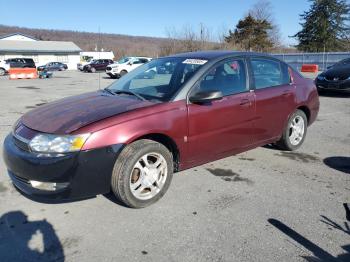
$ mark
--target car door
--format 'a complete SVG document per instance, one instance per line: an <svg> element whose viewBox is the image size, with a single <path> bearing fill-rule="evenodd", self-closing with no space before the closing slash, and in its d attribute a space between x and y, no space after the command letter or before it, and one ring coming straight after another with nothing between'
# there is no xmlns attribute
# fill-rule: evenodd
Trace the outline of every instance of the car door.
<svg viewBox="0 0 350 262"><path fill-rule="evenodd" d="M142 59L135 59L134 61L133 59L131 66L130 64L130 68L129 71L133 70L138 67L142 65L144 63L140 60Z"/></svg>
<svg viewBox="0 0 350 262"><path fill-rule="evenodd" d="M254 118L254 97L248 87L247 69L245 60L242 58L231 58L218 63L212 67L194 87L190 92L190 96L197 92L213 90L218 90L222 92L223 96L222 100L213 101L207 104L198 104L188 103L188 150L191 162L199 163L208 161L212 159L219 158L218 155L237 153L243 151L253 143L253 137L252 130Z"/></svg>
<svg viewBox="0 0 350 262"><path fill-rule="evenodd" d="M295 108L295 86L291 83L287 65L277 60L264 57L251 57L250 62L251 74L255 89L254 91L255 99L255 115L256 119L254 123L254 138L256 142L261 144L269 142L279 137L280 136L289 116Z"/></svg>

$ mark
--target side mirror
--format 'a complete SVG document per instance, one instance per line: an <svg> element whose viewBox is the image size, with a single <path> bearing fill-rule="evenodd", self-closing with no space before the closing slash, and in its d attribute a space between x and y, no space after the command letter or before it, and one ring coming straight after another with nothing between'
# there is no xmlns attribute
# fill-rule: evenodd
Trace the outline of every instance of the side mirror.
<svg viewBox="0 0 350 262"><path fill-rule="evenodd" d="M133 63L132 62L128 62L128 65L132 65Z"/></svg>
<svg viewBox="0 0 350 262"><path fill-rule="evenodd" d="M189 101L195 104L203 104L211 102L211 101L220 100L223 98L223 95L221 91L213 90L211 91L206 91L198 92L190 96Z"/></svg>

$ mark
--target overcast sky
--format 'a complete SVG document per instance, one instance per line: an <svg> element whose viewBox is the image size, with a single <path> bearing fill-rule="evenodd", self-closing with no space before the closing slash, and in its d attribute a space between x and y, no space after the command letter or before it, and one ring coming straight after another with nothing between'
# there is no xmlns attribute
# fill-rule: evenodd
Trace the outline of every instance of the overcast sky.
<svg viewBox="0 0 350 262"><path fill-rule="evenodd" d="M143 0L111 1L83 0L37 1L31 2L19 0L0 1L0 24L11 25L35 28L76 30L81 31L97 32L100 26L101 32L136 35L166 37L166 28L181 28L185 25L191 25L195 30L202 23L209 27L215 37L223 28L233 29L236 24L257 1L253 0ZM286 44L294 44L295 40L287 37L296 33L300 28L299 14L308 9L311 4L306 0L271 0L275 21L280 27L282 40Z"/></svg>

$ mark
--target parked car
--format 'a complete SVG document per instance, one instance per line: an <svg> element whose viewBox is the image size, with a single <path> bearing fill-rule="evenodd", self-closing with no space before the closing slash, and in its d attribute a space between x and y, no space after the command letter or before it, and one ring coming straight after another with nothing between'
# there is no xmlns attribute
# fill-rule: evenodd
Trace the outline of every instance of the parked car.
<svg viewBox="0 0 350 262"><path fill-rule="evenodd" d="M112 78L119 78L124 75L142 65L152 60L152 58L146 57L127 57L120 59L118 62L108 66L106 69L106 73Z"/></svg>
<svg viewBox="0 0 350 262"><path fill-rule="evenodd" d="M2 60L0 60L0 76L2 76L6 74L6 72L7 74L10 68L10 65L4 61Z"/></svg>
<svg viewBox="0 0 350 262"><path fill-rule="evenodd" d="M109 59L98 59L84 66L83 69L84 72L91 72L93 73L97 71L104 71L108 65L113 64L113 60Z"/></svg>
<svg viewBox="0 0 350 262"><path fill-rule="evenodd" d="M40 71L44 70L55 71L63 71L68 69L68 66L66 64L59 62L50 62L45 65L37 67L37 70Z"/></svg>
<svg viewBox="0 0 350 262"><path fill-rule="evenodd" d="M304 78L282 61L260 53L219 51L206 51L180 54L153 60L134 70L105 89L67 98L47 104L28 112L20 118L4 142L4 157L10 178L16 187L25 194L44 198L61 199L75 199L107 193L112 190L117 198L129 207L139 208L147 206L159 200L169 188L173 173L274 142L280 148L286 150L296 150L303 144L308 127L315 121L319 110L319 97L313 81ZM163 66L170 62L174 68L172 74L161 74L152 79L139 79L146 71Z"/></svg>
<svg viewBox="0 0 350 262"><path fill-rule="evenodd" d="M83 71L84 66L91 63L95 61L97 59L93 59L92 57L88 58L86 58L88 59L77 64L77 69L81 71Z"/></svg>
<svg viewBox="0 0 350 262"><path fill-rule="evenodd" d="M12 59L7 59L6 62L7 63L9 64L11 68L36 68L36 66L34 60L30 58L10 58Z"/></svg>
<svg viewBox="0 0 350 262"><path fill-rule="evenodd" d="M321 94L324 91L332 91L349 92L350 94L350 58L341 61L335 64L325 71L318 75L315 81L318 90Z"/></svg>

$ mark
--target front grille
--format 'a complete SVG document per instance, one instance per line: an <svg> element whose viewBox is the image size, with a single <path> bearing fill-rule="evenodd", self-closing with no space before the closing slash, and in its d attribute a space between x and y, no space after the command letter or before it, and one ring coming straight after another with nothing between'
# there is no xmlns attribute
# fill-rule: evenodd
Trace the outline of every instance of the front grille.
<svg viewBox="0 0 350 262"><path fill-rule="evenodd" d="M15 145L21 149L26 151L30 151L28 143L21 140L15 136L13 136L14 141Z"/></svg>

